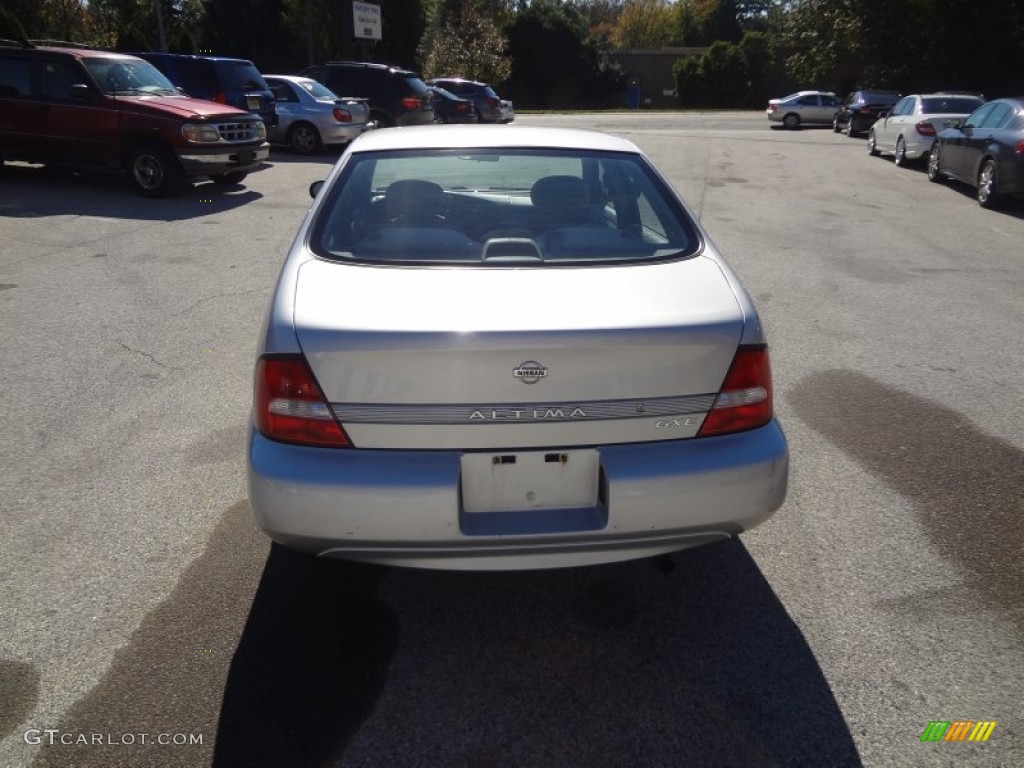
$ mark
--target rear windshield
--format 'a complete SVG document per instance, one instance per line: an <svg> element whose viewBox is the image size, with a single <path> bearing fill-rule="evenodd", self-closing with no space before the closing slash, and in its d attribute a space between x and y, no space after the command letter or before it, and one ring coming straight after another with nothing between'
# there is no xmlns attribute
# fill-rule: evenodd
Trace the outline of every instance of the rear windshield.
<svg viewBox="0 0 1024 768"><path fill-rule="evenodd" d="M421 95L429 93L427 86L419 76L411 73L401 75L404 85L413 92Z"/></svg>
<svg viewBox="0 0 1024 768"><path fill-rule="evenodd" d="M334 92L316 80L304 80L297 83L306 91L317 100L329 100L333 101L339 98Z"/></svg>
<svg viewBox="0 0 1024 768"><path fill-rule="evenodd" d="M701 245L689 217L642 157L635 154L537 149L501 149L477 150L415 150L353 154L320 209L308 243L316 254L335 260L383 263L506 265L532 266L653 260L693 255Z"/></svg>
<svg viewBox="0 0 1024 768"><path fill-rule="evenodd" d="M969 114L979 107L984 103L980 98L964 97L930 97L922 99L922 114Z"/></svg>
<svg viewBox="0 0 1024 768"><path fill-rule="evenodd" d="M215 65L217 69L222 89L227 90L269 90L268 86L260 73L252 63L247 61L217 61Z"/></svg>
<svg viewBox="0 0 1024 768"><path fill-rule="evenodd" d="M900 98L900 94L893 92L881 92L865 91L861 93L861 101L869 103L882 103L893 104Z"/></svg>

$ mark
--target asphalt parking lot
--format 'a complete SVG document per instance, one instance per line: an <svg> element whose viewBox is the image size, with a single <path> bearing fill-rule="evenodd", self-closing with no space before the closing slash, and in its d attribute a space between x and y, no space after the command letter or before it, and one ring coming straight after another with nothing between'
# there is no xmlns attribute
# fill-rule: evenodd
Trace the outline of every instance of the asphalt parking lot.
<svg viewBox="0 0 1024 768"><path fill-rule="evenodd" d="M308 184L325 176L335 155L306 159L280 151L240 188L200 184L179 199L137 198L124 179L9 164L0 180L0 378L4 396L0 436L0 766L1014 766L1024 764L1024 490L1024 318L1024 206L982 211L967 188L929 183L921 169L897 169L889 158L868 158L864 142L822 129L770 130L763 113L517 116L521 124L566 125L624 134L646 151L683 195L756 299L771 341L778 413L790 440L793 465L789 501L772 520L738 540L681 553L671 574L646 561L574 570L484 574L423 572L315 562L271 546L250 522L244 482L244 443L257 332L280 262L309 203ZM997 721L986 743L921 742L930 721Z"/></svg>

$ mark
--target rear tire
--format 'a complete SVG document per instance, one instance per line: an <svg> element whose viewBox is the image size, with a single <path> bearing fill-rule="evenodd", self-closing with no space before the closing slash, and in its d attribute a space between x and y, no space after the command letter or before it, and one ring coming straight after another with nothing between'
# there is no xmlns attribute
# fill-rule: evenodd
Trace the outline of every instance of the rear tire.
<svg viewBox="0 0 1024 768"><path fill-rule="evenodd" d="M996 165L993 159L988 159L983 162L978 175L977 186L977 200L980 206L984 208L989 209L997 207L1000 200L999 193L996 191L998 179Z"/></svg>
<svg viewBox="0 0 1024 768"><path fill-rule="evenodd" d="M944 178L941 172L940 163L940 145L936 142L933 146L928 158L926 174L929 180L935 183L942 183Z"/></svg>
<svg viewBox="0 0 1024 768"><path fill-rule="evenodd" d="M299 122L295 124L289 129L288 136L288 143L291 149L299 154L306 155L311 155L317 153L321 148L322 144L322 140L319 133L315 127L308 123Z"/></svg>
<svg viewBox="0 0 1024 768"><path fill-rule="evenodd" d="M854 129L854 121L851 115L851 117L844 127L844 131L847 137L853 137L856 133Z"/></svg>
<svg viewBox="0 0 1024 768"><path fill-rule="evenodd" d="M894 154L894 164L899 167L904 167L908 164L908 160L906 156L906 152L905 143L903 137L898 137Z"/></svg>
<svg viewBox="0 0 1024 768"><path fill-rule="evenodd" d="M128 153L127 166L132 183L138 193L144 197L157 198L179 193L185 188L185 177L176 157L166 148L156 143L145 143L132 148Z"/></svg>
<svg viewBox="0 0 1024 768"><path fill-rule="evenodd" d="M835 133L841 133L841 128L838 121L838 117L834 117L832 125L833 131Z"/></svg>
<svg viewBox="0 0 1024 768"><path fill-rule="evenodd" d="M783 120L783 126L789 130L797 130L800 126L801 120L798 115L791 113L785 116Z"/></svg>

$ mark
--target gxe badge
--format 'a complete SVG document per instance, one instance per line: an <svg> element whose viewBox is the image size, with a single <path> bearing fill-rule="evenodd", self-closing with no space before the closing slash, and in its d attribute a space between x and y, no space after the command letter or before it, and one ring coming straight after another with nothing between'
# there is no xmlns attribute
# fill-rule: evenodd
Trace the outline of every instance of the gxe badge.
<svg viewBox="0 0 1024 768"><path fill-rule="evenodd" d="M513 370L513 376L527 384L534 384L540 379L547 376L548 369L536 361L526 361Z"/></svg>

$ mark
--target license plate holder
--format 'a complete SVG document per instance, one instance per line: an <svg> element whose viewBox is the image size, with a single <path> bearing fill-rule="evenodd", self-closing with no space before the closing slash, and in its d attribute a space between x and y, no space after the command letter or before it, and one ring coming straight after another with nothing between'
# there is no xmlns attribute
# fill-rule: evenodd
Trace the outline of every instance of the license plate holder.
<svg viewBox="0 0 1024 768"><path fill-rule="evenodd" d="M260 97L256 96L247 96L246 99L247 106L250 111L259 111L261 108L261 102Z"/></svg>
<svg viewBox="0 0 1024 768"><path fill-rule="evenodd" d="M463 513L480 514L530 510L594 508L598 501L600 470L600 457L595 449L489 453L468 453L461 456L460 477Z"/></svg>

